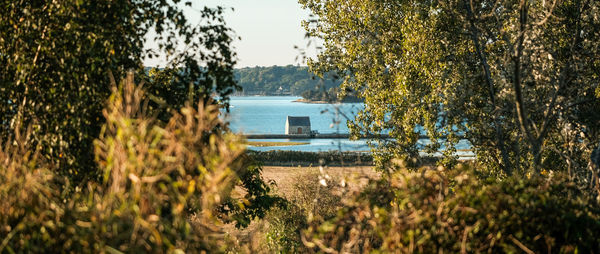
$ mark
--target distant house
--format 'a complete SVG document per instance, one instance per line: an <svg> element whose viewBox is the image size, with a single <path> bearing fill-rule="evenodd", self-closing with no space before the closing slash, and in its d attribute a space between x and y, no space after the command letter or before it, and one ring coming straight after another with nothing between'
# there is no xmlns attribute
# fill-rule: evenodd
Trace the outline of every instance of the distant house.
<svg viewBox="0 0 600 254"><path fill-rule="evenodd" d="M285 134L311 134L311 127L310 118L307 116L287 116Z"/></svg>

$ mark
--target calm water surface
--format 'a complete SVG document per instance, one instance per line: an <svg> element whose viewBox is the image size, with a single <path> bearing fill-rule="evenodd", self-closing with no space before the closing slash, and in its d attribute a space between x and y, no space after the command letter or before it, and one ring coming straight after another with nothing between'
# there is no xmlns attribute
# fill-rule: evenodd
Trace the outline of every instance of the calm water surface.
<svg viewBox="0 0 600 254"><path fill-rule="evenodd" d="M353 118L358 110L362 109L363 104L359 103L335 104L312 104L297 102L292 102L302 97L280 96L243 96L243 97L231 97L231 113L229 117L231 124L231 128L236 132L242 132L246 134L285 134L285 124L287 116L309 116L312 130L316 130L322 133L348 133L346 121L342 114L347 116Z"/></svg>
<svg viewBox="0 0 600 254"><path fill-rule="evenodd" d="M302 97L284 96L237 96L231 98L230 114L226 117L230 122L231 129L235 132L250 134L285 134L285 123L287 116L309 116L312 130L316 130L320 133L348 133L346 117L353 118L359 110L363 108L363 103L327 104L314 104L294 102ZM260 151L277 150L310 151L329 151L333 150L350 151L370 151L365 141L352 141L341 139L295 139L292 141L307 142L311 144L293 146L249 147L249 149ZM270 139L266 140L256 139L255 141L264 141L285 142L291 140L285 139Z"/></svg>
<svg viewBox="0 0 600 254"><path fill-rule="evenodd" d="M312 130L316 130L320 133L348 133L347 118L353 119L357 112L363 108L363 103L325 104L314 104L293 102L302 97L284 96L233 96L231 100L230 114L226 118L230 123L230 128L235 132L249 134L285 134L285 123L287 116L309 116ZM349 151L370 151L366 141L351 141L343 139L296 139L292 141L307 142L311 144L291 146L255 147L250 146L249 149L258 151L279 150L308 151L330 151L334 150ZM469 149L470 145L466 141L462 141L457 145L457 149ZM286 139L256 139L255 141L271 141L280 142L291 141ZM426 144L428 140L422 140L418 143Z"/></svg>

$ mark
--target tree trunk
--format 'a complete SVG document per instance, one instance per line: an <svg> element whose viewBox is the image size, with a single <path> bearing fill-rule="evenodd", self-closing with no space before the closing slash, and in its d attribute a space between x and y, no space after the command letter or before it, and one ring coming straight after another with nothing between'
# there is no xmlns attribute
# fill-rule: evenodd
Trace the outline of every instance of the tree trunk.
<svg viewBox="0 0 600 254"><path fill-rule="evenodd" d="M482 64L483 69L486 82L493 110L492 114L494 119L494 123L496 134L497 144L501 154L503 165L503 171L508 175L512 175L512 167L505 144L504 136L500 120L498 116L498 112L499 108L497 105L495 97L496 93L493 82L491 76L489 65L487 61L487 57L483 53L481 46L479 42L479 32L475 24L475 18L472 9L472 7L468 1L465 1L466 8L470 25L471 33L471 37L475 46L477 54Z"/></svg>

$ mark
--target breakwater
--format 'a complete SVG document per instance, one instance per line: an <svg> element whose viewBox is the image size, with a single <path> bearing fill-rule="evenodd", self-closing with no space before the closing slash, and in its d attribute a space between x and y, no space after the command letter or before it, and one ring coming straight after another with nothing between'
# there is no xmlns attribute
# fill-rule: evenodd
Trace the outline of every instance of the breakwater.
<svg viewBox="0 0 600 254"><path fill-rule="evenodd" d="M242 134L247 139L349 139L351 134L345 133L318 133L316 134ZM371 139L376 138L387 139L391 138L389 134L379 134L377 135L366 135L361 137L360 139ZM429 137L425 135L420 135L418 139L429 139ZM457 137L460 139L464 139L464 136L460 135ZM446 136L441 136L440 139L446 139Z"/></svg>
<svg viewBox="0 0 600 254"><path fill-rule="evenodd" d="M322 134L319 133L315 134L248 134L242 135L247 139L349 139L351 134L343 133L324 133ZM379 135L368 135L361 138L389 138L389 134L383 134Z"/></svg>

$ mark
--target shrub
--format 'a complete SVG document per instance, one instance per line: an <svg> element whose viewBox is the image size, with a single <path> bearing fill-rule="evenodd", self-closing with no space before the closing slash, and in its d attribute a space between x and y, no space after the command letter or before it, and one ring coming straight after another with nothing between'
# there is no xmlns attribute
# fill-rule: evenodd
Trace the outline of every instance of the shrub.
<svg viewBox="0 0 600 254"><path fill-rule="evenodd" d="M15 132L15 139L0 142L0 240L0 253L27 250L31 252L45 252L46 243L55 244L54 233L60 225L60 218L63 213L62 203L59 198L58 185L52 169L44 161L38 150L24 145L29 137L30 131L26 131L24 135L20 135L19 126Z"/></svg>
<svg viewBox="0 0 600 254"><path fill-rule="evenodd" d="M282 165L291 166L302 165L306 166L311 165L373 165L373 158L371 154L359 152L341 152L337 151L319 152L286 151L282 150L273 150L271 151L266 151L262 152L258 151L249 151L249 155L256 160L268 165Z"/></svg>
<svg viewBox="0 0 600 254"><path fill-rule="evenodd" d="M425 253L454 252L576 252L588 253L600 251L600 242L596 234L600 229L600 207L597 202L580 193L574 184L559 176L523 178L512 177L502 180L491 179L479 180L476 172L465 167L447 171L423 169L419 172L398 172L386 179L374 181L363 191L354 195L344 202L344 207L334 219L321 223L313 223L306 232L308 247L319 247L322 251L359 252L381 251L386 252L421 252Z"/></svg>
<svg viewBox="0 0 600 254"><path fill-rule="evenodd" d="M252 181L256 186L262 183L255 170L248 171L246 161L242 156L244 149L239 137L221 128L218 105L199 103L198 108L185 107L179 112L174 112L166 125L146 115L146 104L141 87L135 87L131 72L119 89L115 88L104 113L107 121L95 143L95 159L103 174L102 183L89 182L82 190L77 190L63 202L58 186L53 179L61 179L33 152L24 139L6 143L0 152L0 223L1 251L44 252L48 251L86 253L109 252L180 252L184 250L192 252L216 252L225 251L227 243L220 218L227 219L228 213L219 213L219 209L226 200L236 200L231 196L234 188L240 181L239 176L253 175ZM267 197L268 188L256 189L243 185L254 197L244 200L248 202ZM256 211L270 208L263 204L255 207Z"/></svg>
<svg viewBox="0 0 600 254"><path fill-rule="evenodd" d="M12 133L14 119L19 118L27 125L31 125L34 134L29 142L35 147L41 145L40 151L61 173L70 177L74 184L83 185L88 178L96 179L99 170L95 165L93 141L99 134L103 124L102 109L111 92L106 73L110 71L123 75L127 70L134 69L143 74L143 60L161 55L169 56L166 63L166 70L152 77L146 76L148 91L169 106L178 110L189 97L195 102L204 95L218 94L224 105L228 104L228 97L237 86L234 81L233 70L235 55L230 46L233 38L222 17L223 8L201 8L197 10L197 23L189 21L184 13L185 8L181 1L115 0L80 1L65 0L49 1L29 1L0 0L0 138L9 138ZM152 41L156 49L145 49L147 41ZM185 50L174 50L185 45Z"/></svg>
<svg viewBox="0 0 600 254"><path fill-rule="evenodd" d="M238 159L244 150L237 136L214 129L220 124L217 106L199 104L198 109L184 107L180 113L175 113L166 126L162 127L144 114L141 88L133 86L133 75L129 75L126 84L112 94L108 108L104 112L107 121L96 144L96 159L103 171L104 185L89 187L90 195L82 195L72 201L73 211L81 210L73 216L89 219L81 221L98 221L91 224L81 239L67 240L66 245L84 249L93 246L101 249L106 246L128 252L151 251L172 251L178 248L185 248L201 250L215 250L220 248L218 221L213 210L230 194L235 184L236 173L242 169L242 161ZM189 222L194 214L194 223Z"/></svg>
<svg viewBox="0 0 600 254"><path fill-rule="evenodd" d="M236 227L240 228L249 226L253 219L265 217L269 209L273 207L279 207L285 205L286 201L284 198L271 194L271 187L276 184L273 182L265 183L261 177L262 169L261 164L253 160L244 154L241 159L249 164L241 168L245 169L237 174L239 180L236 186L242 189L245 193L241 198L236 198L232 195L228 196L218 210L221 220L228 222L234 222Z"/></svg>
<svg viewBox="0 0 600 254"><path fill-rule="evenodd" d="M269 224L268 230L266 236L266 242L268 247L272 252L287 253L305 253L311 251L311 248L306 248L302 242L301 237L301 231L307 228L311 223L322 222L335 216L337 211L341 205L341 197L339 192L341 188L337 180L330 177L326 177L318 173L299 174L295 179L294 191L288 202L286 207L277 207L271 210L265 218Z"/></svg>

